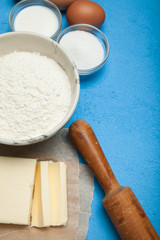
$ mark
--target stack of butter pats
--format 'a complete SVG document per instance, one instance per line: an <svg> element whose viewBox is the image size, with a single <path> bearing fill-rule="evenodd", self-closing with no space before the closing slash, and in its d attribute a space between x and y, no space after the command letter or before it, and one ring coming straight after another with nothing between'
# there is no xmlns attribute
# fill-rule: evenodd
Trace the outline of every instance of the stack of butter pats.
<svg viewBox="0 0 160 240"><path fill-rule="evenodd" d="M66 167L65 163L61 162L43 161L39 162L35 159L18 158L4 157L0 157L0 223L9 224L32 225L30 226L41 227L56 226L65 225L67 221L67 197L66 174Z"/></svg>

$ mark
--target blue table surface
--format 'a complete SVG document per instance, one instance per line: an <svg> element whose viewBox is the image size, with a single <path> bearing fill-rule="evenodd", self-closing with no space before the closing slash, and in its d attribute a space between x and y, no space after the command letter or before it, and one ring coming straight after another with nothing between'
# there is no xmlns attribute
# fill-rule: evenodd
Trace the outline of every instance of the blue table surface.
<svg viewBox="0 0 160 240"><path fill-rule="evenodd" d="M79 101L76 109L72 117L66 126L69 127L72 122L78 119L82 119L88 121L93 128L116 176L119 182L123 185L127 185L132 188L156 230L160 236L160 129L160 26L160 0L123 0L119 1L115 0L96 0L104 9L106 13L106 19L101 29L106 35L110 44L110 50L109 57L104 67L97 73L91 76L81 79L81 91ZM95 178L95 187L94 196L91 208L91 217L89 221L89 226L87 240L102 240L106 239L115 240L120 239L113 226L102 205L102 200L105 194ZM0 5L0 33L4 33L10 31L8 23L8 16L11 9L16 1L12 0L1 0ZM64 12L63 14L63 29L67 26ZM81 157L79 162L84 163Z"/></svg>

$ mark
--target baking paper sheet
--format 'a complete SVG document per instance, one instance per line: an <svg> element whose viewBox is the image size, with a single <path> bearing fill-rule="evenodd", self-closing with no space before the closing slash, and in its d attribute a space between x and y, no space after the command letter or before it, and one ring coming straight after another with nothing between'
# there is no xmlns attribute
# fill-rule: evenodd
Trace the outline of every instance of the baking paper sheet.
<svg viewBox="0 0 160 240"><path fill-rule="evenodd" d="M44 142L28 146L21 147L17 147L2 145L0 145L0 156L10 156L23 157L38 158L39 160L43 160L64 161L67 165L67 175L68 205L68 221L66 226L45 228L41 229L33 228L27 226L12 225L8 225L0 224L0 240L49 240L53 239L58 240L81 240L85 239L87 234L88 228L88 224L89 218L91 214L91 204L93 197L94 183L94 179L93 175L87 165L83 164L79 164L78 156L76 150L71 141L68 134L68 129L62 129L57 135L48 140Z"/></svg>

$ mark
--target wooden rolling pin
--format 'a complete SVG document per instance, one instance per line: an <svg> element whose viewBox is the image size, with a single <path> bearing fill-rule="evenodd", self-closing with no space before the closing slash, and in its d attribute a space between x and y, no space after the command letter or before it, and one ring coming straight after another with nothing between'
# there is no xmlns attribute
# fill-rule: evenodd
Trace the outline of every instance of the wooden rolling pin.
<svg viewBox="0 0 160 240"><path fill-rule="evenodd" d="M156 240L160 239L154 228L148 218L137 199L132 190L128 187L123 187L118 183L106 158L92 129L88 123L84 121L80 120L75 122L70 126L69 133L71 138L73 142L94 173L105 192L105 197L103 200L103 205L112 221L120 236L124 240Z"/></svg>

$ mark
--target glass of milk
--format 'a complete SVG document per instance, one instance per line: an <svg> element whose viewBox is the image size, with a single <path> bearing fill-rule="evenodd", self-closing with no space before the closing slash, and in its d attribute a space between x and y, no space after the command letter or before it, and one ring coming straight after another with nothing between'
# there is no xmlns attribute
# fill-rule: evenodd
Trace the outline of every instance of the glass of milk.
<svg viewBox="0 0 160 240"><path fill-rule="evenodd" d="M22 0L13 7L10 13L9 18L9 24L11 31L23 31L37 33L53 39L55 40L60 32L61 31L62 21L62 16L60 11L56 5L51 2L47 0Z"/></svg>

